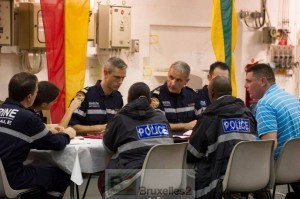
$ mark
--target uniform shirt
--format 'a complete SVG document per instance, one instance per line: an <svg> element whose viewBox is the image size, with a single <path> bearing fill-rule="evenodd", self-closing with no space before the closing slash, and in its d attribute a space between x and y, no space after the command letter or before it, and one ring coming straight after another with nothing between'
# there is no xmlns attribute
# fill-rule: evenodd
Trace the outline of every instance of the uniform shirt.
<svg viewBox="0 0 300 199"><path fill-rule="evenodd" d="M274 84L268 89L264 95L257 104L255 111L255 116L258 123L258 127L257 131L258 137L271 132L277 132L277 138L278 144L274 154L275 158L277 157L282 147L287 140L300 137L300 103L298 99L294 96L284 91L278 87Z"/></svg>
<svg viewBox="0 0 300 199"><path fill-rule="evenodd" d="M9 98L0 106L0 138L1 142L0 147L0 156L8 179L11 186L22 183L31 182L35 175L36 172L34 167L26 167L22 164L27 158L30 149L53 150L62 150L70 141L68 134L62 133L52 134L45 126L41 119L34 113L28 110L18 102Z"/></svg>
<svg viewBox="0 0 300 199"><path fill-rule="evenodd" d="M167 83L166 83L161 86L155 89L151 92L151 107L159 109L165 112L166 117L170 123L185 123L190 122L197 119L198 114L198 110L199 108L196 103L196 92L192 89L188 87L183 87L180 94L176 94L168 92Z"/></svg>
<svg viewBox="0 0 300 199"><path fill-rule="evenodd" d="M122 108L123 104L122 95L118 91L114 91L109 95L105 95L103 90L100 84L102 82L98 80L95 85L89 88L89 90L86 94L85 100L82 103L80 107L74 112L72 116L69 124L72 125L80 124L83 125L92 125L105 124L116 114L118 110Z"/></svg>
<svg viewBox="0 0 300 199"><path fill-rule="evenodd" d="M202 113L206 108L208 106L212 103L211 102L209 98L208 89L208 85L205 85L203 88L198 90L197 93L197 101L198 105L200 108L199 112Z"/></svg>

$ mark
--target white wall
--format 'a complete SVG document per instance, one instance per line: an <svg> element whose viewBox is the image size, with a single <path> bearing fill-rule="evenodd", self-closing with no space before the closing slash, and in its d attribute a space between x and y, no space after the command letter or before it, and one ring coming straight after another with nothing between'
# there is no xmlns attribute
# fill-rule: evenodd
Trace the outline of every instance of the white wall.
<svg viewBox="0 0 300 199"><path fill-rule="evenodd" d="M139 39L140 43L140 53L131 54L125 50L115 54L120 56L129 66L126 79L120 89L126 101L127 95L127 91L131 84L138 81L145 81L151 86L156 85L165 81L165 77L160 77L144 76L144 66L149 66L150 54L150 50L149 37L151 25L175 26L186 26L209 27L211 22L212 0L203 1L195 0L149 0L145 1L137 0L127 0L126 5L132 7L132 39ZM244 98L245 93L245 89L243 88L245 75L244 66L253 59L258 60L263 59L264 62L268 62L267 45L261 43L261 31L252 31L246 28L244 23L239 20L239 27L238 40L235 52L236 69L237 73L236 76L238 87L238 97ZM8 82L12 75L20 71L19 56L14 53L8 53L4 54L0 54L0 72L1 76L0 83L0 99L4 100L7 95L7 88ZM85 85L93 85L98 77L101 77L100 67L110 55L102 51L98 56L89 55L87 59L87 64ZM300 18L295 9L300 7L300 2L296 0L290 0L290 17L291 39L294 45L298 45L300 38L299 26ZM296 82L300 77L296 78L294 72L291 77L281 76L277 76L277 81L279 86L294 94L300 93L300 88L296 86ZM267 1L269 13L272 24L275 28L278 24L278 16L281 0L275 0L273 1ZM252 1L240 0L236 2L236 11L244 10L253 11L260 9L260 0ZM46 64L44 64L44 69L38 74L39 80L47 80L47 75ZM123 5L121 0L110 0L111 4ZM174 49L181 47L174 43ZM300 54L298 49L297 57L299 61ZM191 60L182 60L188 63ZM208 34L205 39L210 39ZM208 65L203 68L209 68Z"/></svg>

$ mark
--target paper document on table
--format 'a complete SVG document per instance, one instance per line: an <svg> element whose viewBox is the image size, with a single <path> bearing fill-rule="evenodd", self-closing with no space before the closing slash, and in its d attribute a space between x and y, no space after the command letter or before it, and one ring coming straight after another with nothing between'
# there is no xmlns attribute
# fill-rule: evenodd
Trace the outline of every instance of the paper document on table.
<svg viewBox="0 0 300 199"><path fill-rule="evenodd" d="M181 134L177 134L173 135L173 138L179 138L184 139L189 138L192 132L192 130L189 130Z"/></svg>
<svg viewBox="0 0 300 199"><path fill-rule="evenodd" d="M190 136L192 134L192 130L189 130L184 133L182 134L185 136Z"/></svg>
<svg viewBox="0 0 300 199"><path fill-rule="evenodd" d="M88 140L83 139L79 139L75 137L75 138L70 141L70 145L86 144L90 144L90 141Z"/></svg>

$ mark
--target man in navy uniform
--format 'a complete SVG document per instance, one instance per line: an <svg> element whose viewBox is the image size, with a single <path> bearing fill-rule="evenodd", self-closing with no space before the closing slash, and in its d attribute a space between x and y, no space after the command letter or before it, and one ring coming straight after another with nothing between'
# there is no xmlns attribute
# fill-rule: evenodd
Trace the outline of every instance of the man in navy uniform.
<svg viewBox="0 0 300 199"><path fill-rule="evenodd" d="M223 62L219 62L219 61L210 65L210 68L209 73L207 76L209 83L210 83L213 78L217 76L223 76L229 78L229 68L227 64ZM206 85L202 87L204 88L198 90L197 93L198 98L197 101L199 107L200 105L200 112L204 111L207 106L211 104L211 103L208 92L208 85Z"/></svg>
<svg viewBox="0 0 300 199"><path fill-rule="evenodd" d="M42 167L24 166L23 162L27 159L30 149L51 150L60 150L64 148L76 134L75 130L70 127L65 129L64 132L57 132L54 134L49 131L41 119L34 113L26 109L32 105L37 95L38 89L37 84L39 79L33 74L22 72L13 76L9 83L9 96L1 106L0 104L0 137L1 141L0 150L0 157L2 162L10 185L13 189L40 188L46 191L47 193L45 198L62 198L64 193L70 182L70 175L55 167Z"/></svg>
<svg viewBox="0 0 300 199"><path fill-rule="evenodd" d="M153 90L151 93L151 103L152 107L162 110L165 114L168 120L173 131L181 131L179 132L190 130L193 128L196 123L198 109L196 101L196 92L192 89L186 86L189 80L190 70L190 66L186 63L181 61L177 61L171 65L169 69L166 83Z"/></svg>
<svg viewBox="0 0 300 199"><path fill-rule="evenodd" d="M118 91L126 75L126 71L127 67L126 63L121 59L116 57L112 57L104 64L104 77L102 81L98 80L94 86L89 87L87 92L85 94L85 98L80 107L73 114L69 124L76 130L77 134L84 134L88 133L95 132L99 133L104 131L107 123L117 112L123 106L123 102L122 95Z"/></svg>

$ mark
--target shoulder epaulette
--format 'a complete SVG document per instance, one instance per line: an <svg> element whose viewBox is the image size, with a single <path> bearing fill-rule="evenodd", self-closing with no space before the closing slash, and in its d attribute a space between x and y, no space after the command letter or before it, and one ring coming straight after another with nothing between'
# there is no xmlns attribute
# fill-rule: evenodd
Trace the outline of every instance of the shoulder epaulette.
<svg viewBox="0 0 300 199"><path fill-rule="evenodd" d="M160 93L160 88L157 88L153 90L152 93L155 94L159 95Z"/></svg>
<svg viewBox="0 0 300 199"><path fill-rule="evenodd" d="M82 93L87 94L90 88L91 87L87 87L83 88L77 92L84 92Z"/></svg>

